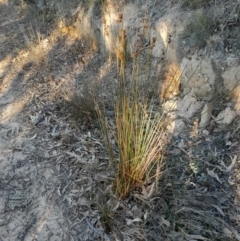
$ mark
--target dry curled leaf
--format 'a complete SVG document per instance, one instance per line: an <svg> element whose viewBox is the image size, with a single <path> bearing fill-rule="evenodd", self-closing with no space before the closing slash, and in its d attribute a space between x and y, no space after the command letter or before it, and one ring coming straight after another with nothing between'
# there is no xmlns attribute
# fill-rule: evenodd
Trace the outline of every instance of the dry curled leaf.
<svg viewBox="0 0 240 241"><path fill-rule="evenodd" d="M153 183L150 187L150 189L147 196L149 198L151 198L154 192L155 183Z"/></svg>
<svg viewBox="0 0 240 241"><path fill-rule="evenodd" d="M170 222L161 216L161 220L163 224L167 226L169 229L170 225Z"/></svg>
<svg viewBox="0 0 240 241"><path fill-rule="evenodd" d="M207 168L207 171L208 175L214 178L220 183L221 183L223 182L219 179L218 175L213 171L216 169L210 170Z"/></svg>
<svg viewBox="0 0 240 241"><path fill-rule="evenodd" d="M24 128L23 125L20 124L16 122L10 122L9 124L5 125L2 126L7 130L0 131L2 132L0 134L5 134L9 132L10 131L11 131L11 135L13 135L15 132L17 136L19 134L19 130L20 131Z"/></svg>
<svg viewBox="0 0 240 241"><path fill-rule="evenodd" d="M73 157L77 159L77 162L84 164L86 164L85 160L84 162L83 159L81 157L74 152L66 151L66 155L67 154L71 157Z"/></svg>
<svg viewBox="0 0 240 241"><path fill-rule="evenodd" d="M142 222L142 219L138 218L134 218L136 219L126 219L127 223L127 225L130 225L135 222Z"/></svg>
<svg viewBox="0 0 240 241"><path fill-rule="evenodd" d="M149 201L145 199L146 198L142 195L135 193L137 194L133 194L133 196L137 198L143 202L150 207L151 207L151 205Z"/></svg>
<svg viewBox="0 0 240 241"><path fill-rule="evenodd" d="M221 165L225 168L224 169L220 169L223 171L227 173L231 171L235 164L237 159L237 155L234 155L233 159L231 156L231 164L228 166L227 167L223 161L221 161Z"/></svg>
<svg viewBox="0 0 240 241"><path fill-rule="evenodd" d="M148 211L147 210L144 214L144 220L146 220L147 219L149 214L148 215Z"/></svg>

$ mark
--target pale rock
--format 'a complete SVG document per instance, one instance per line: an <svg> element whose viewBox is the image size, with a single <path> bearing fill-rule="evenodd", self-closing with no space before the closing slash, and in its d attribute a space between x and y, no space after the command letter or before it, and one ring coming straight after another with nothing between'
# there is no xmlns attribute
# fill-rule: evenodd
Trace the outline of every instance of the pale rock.
<svg viewBox="0 0 240 241"><path fill-rule="evenodd" d="M209 136L209 131L205 129L205 130L202 131L202 133L205 137Z"/></svg>
<svg viewBox="0 0 240 241"><path fill-rule="evenodd" d="M201 119L199 124L199 128L205 128L208 124L211 118L213 106L212 103L206 103L204 106L204 107L201 113Z"/></svg>
<svg viewBox="0 0 240 241"><path fill-rule="evenodd" d="M190 95L186 95L183 99L179 100L177 104L177 115L184 118L189 119L202 107L203 103L199 101L197 101L197 99Z"/></svg>
<svg viewBox="0 0 240 241"><path fill-rule="evenodd" d="M239 86L235 87L233 91L231 96L233 101L235 102L235 106L234 106L236 111L239 113L240 113L240 85L237 85Z"/></svg>
<svg viewBox="0 0 240 241"><path fill-rule="evenodd" d="M183 59L180 65L182 71L181 82L181 86L183 93L184 94L188 94L190 93L195 96L203 98L204 97L211 98L213 94L216 75L212 67L211 60L210 58L206 58L202 59L198 58L195 54L195 56L193 56L191 60L184 58Z"/></svg>
<svg viewBox="0 0 240 241"><path fill-rule="evenodd" d="M183 20L182 20L178 10L178 9L177 5L176 7L171 9L161 18L155 23L155 27L151 29L151 38L156 37L155 47L153 49L152 53L154 57L160 58L164 57L165 58L171 62L176 63L178 62L178 56L177 58L178 49L177 51L179 41L179 37L182 32L184 29L185 25Z"/></svg>
<svg viewBox="0 0 240 241"><path fill-rule="evenodd" d="M230 92L231 93L234 89L235 88L240 84L240 67L238 66L233 66L235 67L228 68L222 75L224 86L226 91Z"/></svg>
<svg viewBox="0 0 240 241"><path fill-rule="evenodd" d="M169 133L172 133L174 137L175 136L176 136L180 134L183 130L185 126L185 124L182 119L178 119L171 121L171 122L167 127L167 131L168 129Z"/></svg>
<svg viewBox="0 0 240 241"><path fill-rule="evenodd" d="M240 99L240 85L239 85L235 87L232 93L232 100L237 101L239 101Z"/></svg>
<svg viewBox="0 0 240 241"><path fill-rule="evenodd" d="M237 115L237 113L229 107L227 107L227 108L220 112L216 118L215 120L217 124L222 125L227 125L231 124L233 120L234 120Z"/></svg>

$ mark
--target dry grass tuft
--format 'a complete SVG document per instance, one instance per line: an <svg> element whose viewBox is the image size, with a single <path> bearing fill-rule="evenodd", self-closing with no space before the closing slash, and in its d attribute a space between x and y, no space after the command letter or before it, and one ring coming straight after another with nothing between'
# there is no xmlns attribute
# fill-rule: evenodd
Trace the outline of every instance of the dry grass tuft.
<svg viewBox="0 0 240 241"><path fill-rule="evenodd" d="M115 103L115 126L116 124L115 138L117 145L117 152L119 155L115 156L115 149L110 139L110 130L106 118L96 103L98 115L101 122L102 130L106 143L106 145L111 163L115 172L115 180L114 187L117 196L121 199L128 195L131 190L137 186L141 186L155 177L157 168L162 166L162 157L164 149L166 143L165 138L165 121L160 114L154 111L153 103L153 99L149 99L142 90L142 84L139 80L139 71L140 67L139 58L135 59L133 66L133 73L131 78L126 77L126 67L127 37L124 30L120 29L118 37L118 47L116 50L116 56L118 60L119 74L118 82L116 91L117 95ZM140 51L138 57L141 55Z"/></svg>
<svg viewBox="0 0 240 241"><path fill-rule="evenodd" d="M142 104L138 96L138 92L134 89L134 93L126 94L123 86L119 86L119 94L116 106L116 117L115 115L117 130L117 140L120 158L117 164L115 181L116 191L120 198L125 197L134 186L141 186L148 181L154 168L161 162L163 149L165 144L164 137L164 130L163 125L164 121L157 115L154 115L152 108L148 106L147 102L144 100Z"/></svg>

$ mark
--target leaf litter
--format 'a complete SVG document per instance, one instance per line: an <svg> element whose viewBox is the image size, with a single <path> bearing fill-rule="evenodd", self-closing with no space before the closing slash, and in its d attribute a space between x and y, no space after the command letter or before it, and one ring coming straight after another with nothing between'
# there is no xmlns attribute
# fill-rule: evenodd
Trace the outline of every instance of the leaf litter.
<svg viewBox="0 0 240 241"><path fill-rule="evenodd" d="M89 128L86 122L76 123L71 116L70 111L64 101L60 100L59 96L60 89L73 84L72 80L77 76L70 69L60 70L55 66L67 66L71 66L72 57L68 48L60 42L61 50L57 49L48 66L33 66L32 83L30 79L27 85L29 94L35 93L31 101L23 111L24 115L10 122L1 124L0 137L0 160L1 164L0 191L0 238L4 240L153 240L214 240L218 235L220 240L240 240L239 219L239 201L240 195L237 176L239 168L238 156L239 127L236 121L228 132L234 139L231 143L226 139L226 146L220 146L218 134L214 134L210 141L200 136L198 140L193 140L187 135L173 139L169 149L169 155L165 157L167 166L159 183L142 186L135 190L124 200L119 201L112 191L114 173L110 167L99 129L93 125ZM98 69L98 61L88 53L85 57L91 60L93 69ZM109 217L112 228L109 233L105 227ZM109 116L109 124L114 130L115 124ZM93 76L94 72L91 68L88 72L85 76ZM47 75L51 66L51 78ZM4 106L9 103L0 101ZM109 76L114 76L114 72L110 72ZM202 155L204 150L208 155ZM56 59L59 55L63 59ZM111 138L114 145L115 140ZM105 215L105 219L100 219Z"/></svg>

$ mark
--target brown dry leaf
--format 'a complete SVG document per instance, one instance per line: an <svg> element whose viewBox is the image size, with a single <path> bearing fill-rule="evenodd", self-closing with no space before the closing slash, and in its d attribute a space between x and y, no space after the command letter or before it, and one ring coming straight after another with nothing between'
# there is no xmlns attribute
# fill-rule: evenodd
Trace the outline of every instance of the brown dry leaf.
<svg viewBox="0 0 240 241"><path fill-rule="evenodd" d="M209 170L207 167L207 171L208 175L214 178L220 183L222 183L222 180L221 182L217 174L214 172L215 168L213 170Z"/></svg>

